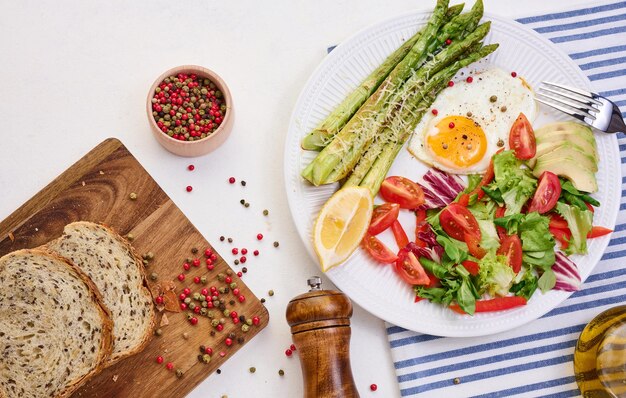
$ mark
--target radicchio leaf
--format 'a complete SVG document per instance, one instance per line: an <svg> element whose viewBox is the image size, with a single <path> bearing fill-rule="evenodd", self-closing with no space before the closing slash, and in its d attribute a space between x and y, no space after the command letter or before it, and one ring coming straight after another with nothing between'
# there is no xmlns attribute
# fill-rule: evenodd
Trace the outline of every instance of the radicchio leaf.
<svg viewBox="0 0 626 398"><path fill-rule="evenodd" d="M556 276L556 283L553 290L576 291L580 289L581 282L581 278L576 264L564 254L557 250L555 264L551 267Z"/></svg>
<svg viewBox="0 0 626 398"><path fill-rule="evenodd" d="M459 193L465 189L462 179L456 175L449 174L438 169L430 168L417 183L421 186L424 193L425 199L425 203L420 207L426 210L431 209L443 208L453 201L457 197Z"/></svg>

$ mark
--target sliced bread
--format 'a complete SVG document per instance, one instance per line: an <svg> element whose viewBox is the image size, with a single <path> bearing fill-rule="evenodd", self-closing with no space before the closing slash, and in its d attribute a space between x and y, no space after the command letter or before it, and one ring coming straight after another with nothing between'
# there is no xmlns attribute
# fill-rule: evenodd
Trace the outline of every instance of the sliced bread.
<svg viewBox="0 0 626 398"><path fill-rule="evenodd" d="M106 306L110 309L114 325L113 330L114 339L113 350L108 365L142 350L151 339L156 321L156 314L150 291L147 289L143 264L127 241L108 227L93 223L81 221L69 224L65 227L61 237L48 243L47 248L69 259L88 275L101 292Z"/></svg>
<svg viewBox="0 0 626 398"><path fill-rule="evenodd" d="M83 381L103 368L112 348L112 322L95 285L79 269L62 257L39 249L15 251L0 258L0 357L0 397L67 397L80 386Z"/></svg>

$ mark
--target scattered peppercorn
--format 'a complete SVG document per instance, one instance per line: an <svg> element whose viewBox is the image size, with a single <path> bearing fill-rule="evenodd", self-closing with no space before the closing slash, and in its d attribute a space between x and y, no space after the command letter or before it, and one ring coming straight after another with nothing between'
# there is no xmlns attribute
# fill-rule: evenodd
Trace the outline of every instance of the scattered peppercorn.
<svg viewBox="0 0 626 398"><path fill-rule="evenodd" d="M183 374L183 373L182 369L178 369L177 368L176 373L177 378L182 378Z"/></svg>
<svg viewBox="0 0 626 398"><path fill-rule="evenodd" d="M131 192L129 195L129 199L134 201L135 200L137 199L137 194L135 192Z"/></svg>
<svg viewBox="0 0 626 398"><path fill-rule="evenodd" d="M266 301L266 299L265 298L261 298L260 301L261 303L265 303Z"/></svg>
<svg viewBox="0 0 626 398"><path fill-rule="evenodd" d="M461 382L460 378L457 377L453 379L453 383L456 385L460 384Z"/></svg>
<svg viewBox="0 0 626 398"><path fill-rule="evenodd" d="M511 71L511 76L515 78L516 76L517 78L517 73L513 71L512 73Z"/></svg>
<svg viewBox="0 0 626 398"><path fill-rule="evenodd" d="M221 369L217 369L216 372L217 374L221 374Z"/></svg>
<svg viewBox="0 0 626 398"><path fill-rule="evenodd" d="M280 369L278 372L279 376L284 376L285 373L283 369Z"/></svg>
<svg viewBox="0 0 626 398"><path fill-rule="evenodd" d="M229 237L227 240L228 240L228 243L232 243L233 241L233 239Z"/></svg>
<svg viewBox="0 0 626 398"><path fill-rule="evenodd" d="M153 281L157 280L158 276L158 274L153 272L152 274L151 272L150 279Z"/></svg>
<svg viewBox="0 0 626 398"><path fill-rule="evenodd" d="M469 76L468 78L467 76L467 80L466 78L467 83L472 83L473 81L473 77Z"/></svg>
<svg viewBox="0 0 626 398"><path fill-rule="evenodd" d="M193 187L191 186L187 186L186 189L187 192L191 192L193 189Z"/></svg>
<svg viewBox="0 0 626 398"><path fill-rule="evenodd" d="M293 352L292 351L291 349L286 349L285 354L287 357L291 357Z"/></svg>
<svg viewBox="0 0 626 398"><path fill-rule="evenodd" d="M491 103L495 103L497 100L497 96L495 95L491 95L489 99Z"/></svg>
<svg viewBox="0 0 626 398"><path fill-rule="evenodd" d="M223 242L225 239L225 237L224 236L220 236L219 240Z"/></svg>
<svg viewBox="0 0 626 398"><path fill-rule="evenodd" d="M249 370L250 373L254 373L256 372L256 368L254 367L250 367Z"/></svg>
<svg viewBox="0 0 626 398"><path fill-rule="evenodd" d="M279 242L277 241L276 240L273 244L273 245L275 248L279 247Z"/></svg>
<svg viewBox="0 0 626 398"><path fill-rule="evenodd" d="M195 168L195 167L193 164L189 164L191 165L187 165L189 166L187 167L189 171L193 171Z"/></svg>
<svg viewBox="0 0 626 398"><path fill-rule="evenodd" d="M272 290L270 290L269 289L268 294L270 297L274 295L274 291Z"/></svg>
<svg viewBox="0 0 626 398"><path fill-rule="evenodd" d="M156 361L158 364L162 364L164 360L162 356L157 356Z"/></svg>
<svg viewBox="0 0 626 398"><path fill-rule="evenodd" d="M248 208L250 205L250 203L246 202L244 205L244 207Z"/></svg>
<svg viewBox="0 0 626 398"><path fill-rule="evenodd" d="M242 186L246 186L246 181L242 180L241 183Z"/></svg>
<svg viewBox="0 0 626 398"><path fill-rule="evenodd" d="M291 344L290 347L290 348L292 351L296 351L296 347L295 344Z"/></svg>
<svg viewBox="0 0 626 398"><path fill-rule="evenodd" d="M126 236L126 239L129 241L133 241L135 237L134 236L132 233L128 233Z"/></svg>
<svg viewBox="0 0 626 398"><path fill-rule="evenodd" d="M268 216L269 212L266 208L264 211L263 209L263 214L264 216Z"/></svg>
<svg viewBox="0 0 626 398"><path fill-rule="evenodd" d="M183 338L186 340L190 339L189 338L189 334L186 332L184 333L183 334Z"/></svg>
<svg viewBox="0 0 626 398"><path fill-rule="evenodd" d="M157 336L162 336L163 332L161 328L157 328L159 329L156 329L155 334Z"/></svg>
<svg viewBox="0 0 626 398"><path fill-rule="evenodd" d="M240 204L244 205L245 204L245 200L243 199L241 199L240 202Z"/></svg>
<svg viewBox="0 0 626 398"><path fill-rule="evenodd" d="M257 233L257 240L259 240L259 241L263 239L263 235L259 233L258 235Z"/></svg>
<svg viewBox="0 0 626 398"><path fill-rule="evenodd" d="M235 179L234 177L230 177L228 181L229 181L230 184L234 184L236 180Z"/></svg>
<svg viewBox="0 0 626 398"><path fill-rule="evenodd" d="M376 384L371 384L370 386L370 390L372 391L376 391L378 387L377 386Z"/></svg>
<svg viewBox="0 0 626 398"><path fill-rule="evenodd" d="M235 259L234 262L235 265L239 265L240 261L237 259Z"/></svg>
<svg viewBox="0 0 626 398"><path fill-rule="evenodd" d="M173 364L172 362L168 362L166 365L166 367L168 370L172 370L173 368Z"/></svg>
<svg viewBox="0 0 626 398"><path fill-rule="evenodd" d="M243 273L247 273L248 270L247 267L243 267L242 270Z"/></svg>

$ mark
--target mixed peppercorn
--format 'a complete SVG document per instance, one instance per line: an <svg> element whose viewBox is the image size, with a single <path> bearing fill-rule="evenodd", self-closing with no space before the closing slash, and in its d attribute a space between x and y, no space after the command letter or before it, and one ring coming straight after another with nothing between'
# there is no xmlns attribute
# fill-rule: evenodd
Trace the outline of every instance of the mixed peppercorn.
<svg viewBox="0 0 626 398"><path fill-rule="evenodd" d="M183 141L194 141L208 137L221 125L227 112L227 105L224 101L223 94L213 81L207 78L200 77L195 74L188 74L180 73L176 75L167 77L156 87L154 95L151 100L154 119L159 129L165 134L175 139Z"/></svg>

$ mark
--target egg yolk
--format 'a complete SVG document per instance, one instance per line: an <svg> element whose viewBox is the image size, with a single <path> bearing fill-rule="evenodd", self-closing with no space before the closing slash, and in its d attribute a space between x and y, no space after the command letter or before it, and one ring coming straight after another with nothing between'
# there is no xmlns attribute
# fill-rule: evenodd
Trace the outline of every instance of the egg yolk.
<svg viewBox="0 0 626 398"><path fill-rule="evenodd" d="M449 166L457 168L463 168L471 166L479 162L485 155L487 148L487 140L483 129L473 120L463 116L448 116L439 121L436 125L438 132L427 137L427 145L434 156Z"/></svg>

